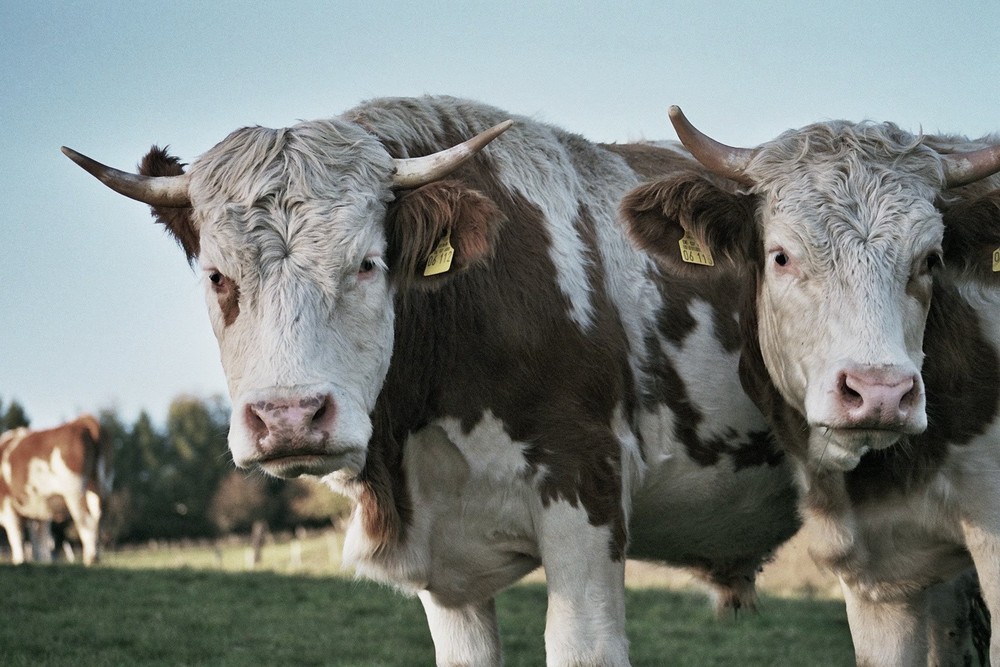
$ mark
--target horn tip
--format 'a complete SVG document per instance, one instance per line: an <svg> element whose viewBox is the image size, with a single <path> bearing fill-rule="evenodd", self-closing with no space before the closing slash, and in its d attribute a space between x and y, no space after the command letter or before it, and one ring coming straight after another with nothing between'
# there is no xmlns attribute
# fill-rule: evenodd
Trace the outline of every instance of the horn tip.
<svg viewBox="0 0 1000 667"><path fill-rule="evenodd" d="M683 116L683 113L681 109L678 105L671 105L668 109L668 114L671 118L675 118Z"/></svg>

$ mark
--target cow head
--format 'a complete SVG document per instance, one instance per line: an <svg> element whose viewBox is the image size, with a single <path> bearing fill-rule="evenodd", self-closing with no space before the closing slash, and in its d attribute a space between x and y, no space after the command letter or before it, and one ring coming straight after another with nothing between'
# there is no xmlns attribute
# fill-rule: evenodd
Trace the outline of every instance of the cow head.
<svg viewBox="0 0 1000 667"><path fill-rule="evenodd" d="M154 147L140 165L140 174L121 173L65 148L66 154L117 192L152 205L154 213L203 271L207 303L234 409L228 442L237 466L256 466L279 477L342 472L352 475L362 471L372 430L371 415L388 370L393 343L394 295L400 289L430 288L488 256L501 214L491 200L456 180L442 180L510 126L510 120L450 149L424 157L401 159L391 157L386 146L356 122L339 119L303 123L288 129L246 128L235 132L195 161L186 174L177 159ZM424 276L428 260L445 238L453 253L447 272Z"/></svg>
<svg viewBox="0 0 1000 667"><path fill-rule="evenodd" d="M773 386L808 425L808 458L818 467L851 470L866 451L890 446L905 435L922 433L927 426L922 368L924 331L936 274L969 244L989 258L988 234L970 235L964 225L950 225L947 235L942 211L952 195L946 189L971 183L1000 170L1000 146L946 155L945 141L935 149L930 139L910 136L892 124L825 122L787 133L752 150L724 146L695 130L675 106L670 113L682 142L713 176L693 171L641 186L623 201L623 215L636 242L652 252L666 268L704 273L735 267L745 273L754 289L748 334ZM713 257L714 267L684 264L678 243L685 235Z"/></svg>

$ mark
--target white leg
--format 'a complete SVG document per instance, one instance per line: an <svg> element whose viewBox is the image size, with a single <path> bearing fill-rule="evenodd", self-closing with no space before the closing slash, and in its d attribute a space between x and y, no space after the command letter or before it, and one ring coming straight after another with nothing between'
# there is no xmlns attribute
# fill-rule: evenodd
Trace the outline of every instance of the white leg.
<svg viewBox="0 0 1000 667"><path fill-rule="evenodd" d="M100 509L99 502L94 502L89 496L97 496L88 490L83 496L64 497L67 507L73 520L80 538L82 547L82 558L85 565L91 565L96 561L99 532Z"/></svg>
<svg viewBox="0 0 1000 667"><path fill-rule="evenodd" d="M984 526L968 520L962 520L962 528L967 546L975 564L982 596L990 613L991 621L990 664L1000 665L1000 531L991 526Z"/></svg>
<svg viewBox="0 0 1000 667"><path fill-rule="evenodd" d="M848 619L855 650L856 664L860 667L926 667L928 652L925 612L925 602L923 594L919 593L909 599L878 602L866 599L841 581L846 604Z"/></svg>
<svg viewBox="0 0 1000 667"><path fill-rule="evenodd" d="M5 499L0 502L0 524L5 529L11 550L11 556L13 564L22 564L25 558L24 553L24 536L23 536L21 519L14 511L9 500Z"/></svg>
<svg viewBox="0 0 1000 667"><path fill-rule="evenodd" d="M611 529L606 526L596 527L590 524L586 512L580 507L573 507L564 502L557 502L542 510L539 534L548 589L548 604L545 634L547 665L551 667L590 666L617 667L629 665L627 637L625 631L624 577L624 559L612 559Z"/></svg>
<svg viewBox="0 0 1000 667"><path fill-rule="evenodd" d="M499 630L493 598L476 605L468 605L460 607L445 607L428 591L422 591L418 594L425 611L435 648L436 663L438 667L495 667L502 664Z"/></svg>

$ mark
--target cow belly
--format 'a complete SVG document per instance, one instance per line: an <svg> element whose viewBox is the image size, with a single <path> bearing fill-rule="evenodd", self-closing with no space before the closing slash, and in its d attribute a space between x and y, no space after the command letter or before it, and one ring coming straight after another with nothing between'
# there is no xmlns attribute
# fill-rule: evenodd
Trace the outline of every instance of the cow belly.
<svg viewBox="0 0 1000 667"><path fill-rule="evenodd" d="M800 527L796 509L796 493L785 465L765 465L734 471L730 462L725 461L713 466L702 466L681 454L650 466L643 484L634 496L630 525L629 557L684 566L721 566L742 561L761 562Z"/></svg>
<svg viewBox="0 0 1000 667"><path fill-rule="evenodd" d="M486 415L481 423L469 433L463 433L457 420L444 419L410 436L406 444L404 467L412 505L412 524L407 528L406 543L388 553L374 556L358 526L352 526L345 547L345 558L363 575L414 591L429 590L445 605L459 605L482 601L539 566L540 562L530 513L539 500L518 445L504 435L500 422Z"/></svg>

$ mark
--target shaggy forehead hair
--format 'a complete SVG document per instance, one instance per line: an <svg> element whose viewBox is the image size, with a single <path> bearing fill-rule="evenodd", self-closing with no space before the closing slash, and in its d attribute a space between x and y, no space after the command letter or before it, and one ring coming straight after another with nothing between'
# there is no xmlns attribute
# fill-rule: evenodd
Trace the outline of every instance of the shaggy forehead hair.
<svg viewBox="0 0 1000 667"><path fill-rule="evenodd" d="M835 261L837 251L857 252L859 246L895 254L895 244L912 236L913 225L938 219L933 204L945 178L939 154L925 143L924 138L906 133L892 123L855 123L832 121L789 132L757 149L748 170L757 183L755 191L768 195L766 210L769 216L787 217L805 237L815 260Z"/></svg>
<svg viewBox="0 0 1000 667"><path fill-rule="evenodd" d="M383 201L392 198L387 187L394 167L391 158L383 145L358 125L338 119L302 122L290 128L277 129L250 127L237 130L207 152L192 165L192 198L196 205L218 201L249 207L264 199L282 195L292 200L299 199L304 201L345 197L373 197Z"/></svg>

